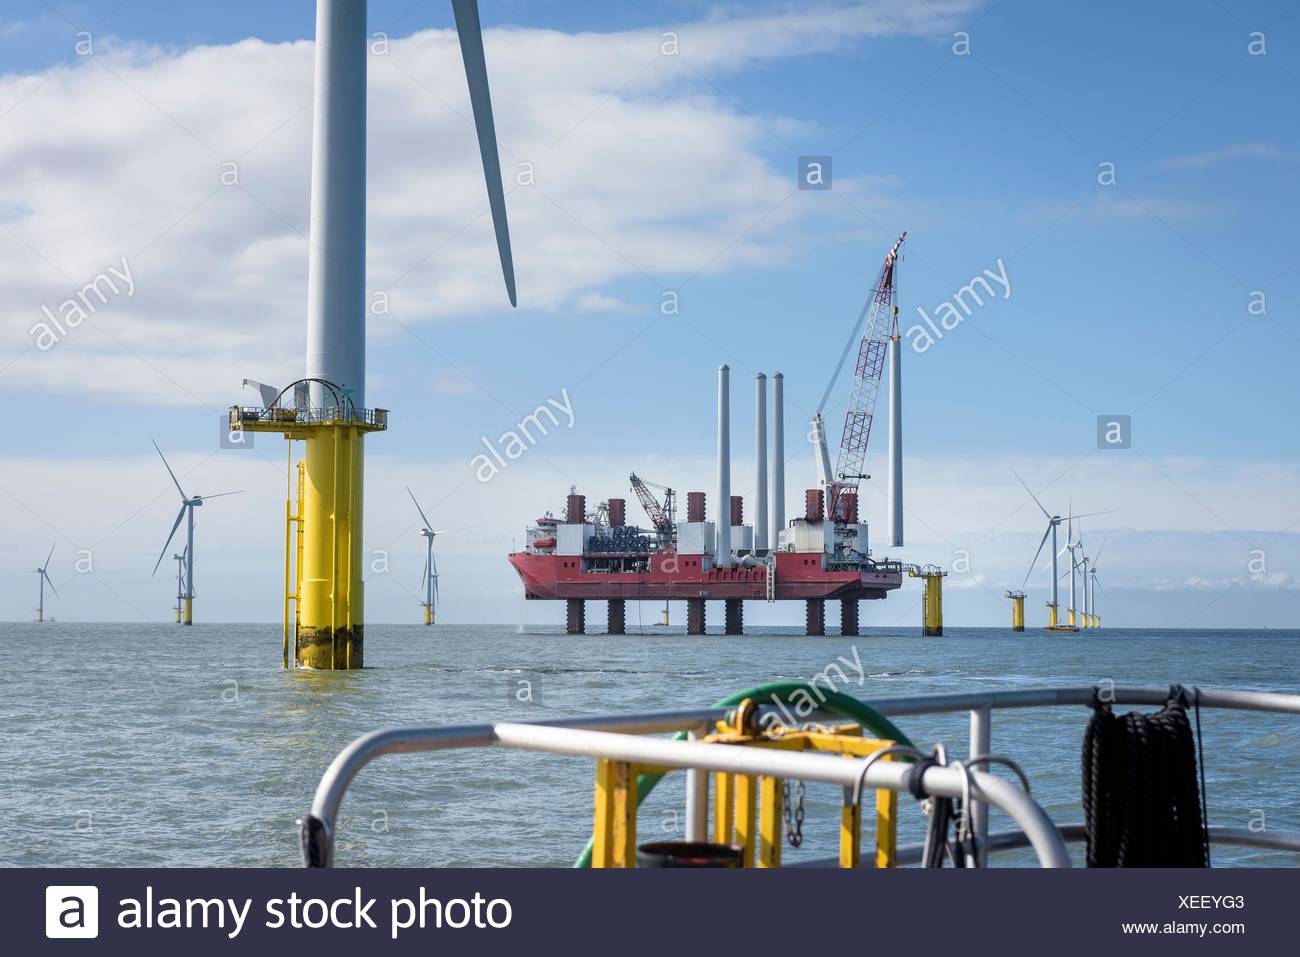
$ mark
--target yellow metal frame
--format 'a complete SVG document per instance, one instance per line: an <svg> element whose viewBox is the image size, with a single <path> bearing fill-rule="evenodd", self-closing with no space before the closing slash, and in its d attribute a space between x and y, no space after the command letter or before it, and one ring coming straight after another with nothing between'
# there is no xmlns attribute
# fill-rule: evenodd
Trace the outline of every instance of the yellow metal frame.
<svg viewBox="0 0 1300 957"><path fill-rule="evenodd" d="M305 479L305 462L300 459L294 469L292 438L287 443L288 455L286 507L283 628L283 667L289 668L291 652L296 660L296 640L301 592L301 581L303 558ZM297 477L296 494L293 482L295 471ZM291 635L295 645L291 649Z"/></svg>
<svg viewBox="0 0 1300 957"><path fill-rule="evenodd" d="M785 835L783 812L784 778L714 772L710 775L713 793L711 834L713 842L739 847L744 867L779 868ZM598 759L596 772L592 864L596 868L636 867L637 778L642 774L661 774L674 769ZM720 722L718 732L704 739L708 743L839 754L849 758L863 758L892 746L892 741L863 737L858 724L813 730L775 727L761 734L748 734ZM886 788L876 791L875 867L896 867L898 794ZM839 866L861 867L861 808L848 788L844 790L839 829Z"/></svg>

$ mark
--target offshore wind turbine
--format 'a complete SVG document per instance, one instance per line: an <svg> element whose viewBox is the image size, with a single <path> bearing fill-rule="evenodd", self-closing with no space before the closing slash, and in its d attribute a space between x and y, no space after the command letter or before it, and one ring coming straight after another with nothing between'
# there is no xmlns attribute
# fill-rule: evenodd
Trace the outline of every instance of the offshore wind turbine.
<svg viewBox="0 0 1300 957"><path fill-rule="evenodd" d="M1088 572L1090 560L1084 547L1082 523L1080 523L1078 542L1079 554L1078 568L1081 573L1082 599L1082 613L1080 624L1083 629L1088 629L1092 627L1091 610L1088 583Z"/></svg>
<svg viewBox="0 0 1300 957"><path fill-rule="evenodd" d="M304 441L296 509L290 504L287 526L297 523L297 540L286 527L286 584L284 662L289 667L291 637L296 665L332 671L364 667L363 501L365 435L387 429L388 411L365 407L367 67L369 57L366 0L317 0L315 75L307 304L306 376L292 385L293 408L277 407L290 388L275 393L274 403L261 409L231 409L231 428L282 434L288 441ZM500 262L510 304L517 304L516 285L477 0L451 0Z"/></svg>
<svg viewBox="0 0 1300 957"><path fill-rule="evenodd" d="M1081 524L1079 538L1075 540L1073 528L1073 515L1067 521L1067 539L1065 547L1070 557L1070 593L1068 611L1068 625L1077 630L1080 625L1076 587L1078 575L1079 559L1075 552L1081 553L1083 549ZM1072 512L1072 500L1069 506Z"/></svg>
<svg viewBox="0 0 1300 957"><path fill-rule="evenodd" d="M158 558L153 571L155 575L182 521L186 521L187 527L183 566L184 578L182 624L192 626L192 613L194 573L194 508L202 506L206 500L240 493L240 491L223 492L205 496L187 496L161 450L155 441L151 440L176 488L181 498L181 508Z"/></svg>
<svg viewBox="0 0 1300 957"><path fill-rule="evenodd" d="M47 571L56 545L52 545L46 561L43 565L34 570L38 576L39 586L39 599L36 622L44 622L44 588L47 583L56 597L58 593Z"/></svg>
<svg viewBox="0 0 1300 957"><path fill-rule="evenodd" d="M1062 522L1095 515L1107 514L1107 512L1087 513L1081 516L1069 514L1065 517L1049 513L1014 469L1013 473L1047 520L1047 527L1024 580L1026 584L1049 537L1052 543L1051 556L1051 599L1047 604L1049 611L1048 631L1075 631L1079 629L1073 624L1062 626L1059 621L1059 581L1058 560L1064 549L1058 549L1058 528ZM1071 604L1073 607L1073 567L1072 568L1072 593ZM1071 531L1068 525L1067 532Z"/></svg>
<svg viewBox="0 0 1300 957"><path fill-rule="evenodd" d="M424 524L420 535L426 539L426 560L422 577L421 587L425 595L425 601L420 604L425 609L424 624L428 626L436 623L436 610L439 597L438 586L439 575L437 569L434 548L434 540L440 535L461 530L461 528L434 530L408 485L407 490Z"/></svg>
<svg viewBox="0 0 1300 957"><path fill-rule="evenodd" d="M1092 628L1101 628L1100 616L1096 612L1096 590L1099 586L1097 579L1098 561L1108 539L1104 539L1092 561L1091 567L1085 575L1084 583L1086 590L1090 589L1089 608L1092 619Z"/></svg>

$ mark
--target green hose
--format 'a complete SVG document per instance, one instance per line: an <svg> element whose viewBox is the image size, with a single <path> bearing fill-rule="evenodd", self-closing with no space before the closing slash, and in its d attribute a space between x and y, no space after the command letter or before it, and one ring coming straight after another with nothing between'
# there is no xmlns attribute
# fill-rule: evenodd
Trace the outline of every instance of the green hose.
<svg viewBox="0 0 1300 957"><path fill-rule="evenodd" d="M714 707L728 707L737 705L749 697L761 706L782 699L788 700L800 690L820 701L819 708L854 721L880 737L911 746L911 740L887 718L872 707L844 693L822 688L806 681L780 681L763 684L729 696L715 703ZM636 803L638 808L663 777L663 773L638 775L636 791ZM574 868L587 868L591 866L593 844L590 838L585 848L574 864ZM672 740L686 740L689 736L687 732L679 732Z"/></svg>

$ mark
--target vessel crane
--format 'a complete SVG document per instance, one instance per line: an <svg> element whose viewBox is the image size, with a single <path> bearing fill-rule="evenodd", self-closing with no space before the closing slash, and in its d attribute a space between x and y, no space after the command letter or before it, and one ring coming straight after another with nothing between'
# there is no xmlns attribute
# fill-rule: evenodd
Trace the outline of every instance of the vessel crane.
<svg viewBox="0 0 1300 957"><path fill-rule="evenodd" d="M875 408L891 337L898 335L898 311L895 302L895 269L900 249L906 237L905 231L887 253L873 292L858 315L853 331L813 418L813 434L818 445L818 465L826 492L827 516L842 521L846 511L841 503L845 493L856 493L861 479L869 477L863 471ZM829 472L829 456L822 414L856 339L859 343L854 382L846 412L837 461L833 472ZM857 339L859 327L862 338Z"/></svg>
<svg viewBox="0 0 1300 957"><path fill-rule="evenodd" d="M675 491L665 486L648 483L633 473L628 477L632 488L662 541L671 541L675 520ZM661 504L651 490L652 487L665 493Z"/></svg>

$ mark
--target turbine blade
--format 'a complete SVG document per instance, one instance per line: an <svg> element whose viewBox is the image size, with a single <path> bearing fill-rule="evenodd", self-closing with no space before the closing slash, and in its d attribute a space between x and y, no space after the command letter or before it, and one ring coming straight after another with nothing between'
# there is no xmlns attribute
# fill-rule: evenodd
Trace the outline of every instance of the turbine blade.
<svg viewBox="0 0 1300 957"><path fill-rule="evenodd" d="M407 485L406 489L413 503L416 507L424 523L424 527L430 529L432 528L431 524L423 512L411 489Z"/></svg>
<svg viewBox="0 0 1300 957"><path fill-rule="evenodd" d="M186 510L188 506L183 504L181 509L178 514L175 522L164 545L152 573L155 574L161 563L163 557L165 556L171 541L185 516Z"/></svg>
<svg viewBox="0 0 1300 957"><path fill-rule="evenodd" d="M205 501L215 498L220 497L237 494L242 494L244 490L236 490L234 491L224 492L211 495L203 495L198 497Z"/></svg>
<svg viewBox="0 0 1300 957"><path fill-rule="evenodd" d="M157 444L156 440L150 439L161 458L168 472L177 488L179 493L183 499L187 498L175 474Z"/></svg>
<svg viewBox="0 0 1300 957"><path fill-rule="evenodd" d="M42 574L46 582L49 586L53 593L58 597L58 592L54 585L54 584L43 568L42 570Z"/></svg>
<svg viewBox="0 0 1300 957"><path fill-rule="evenodd" d="M451 0L464 63L491 211L505 284L512 307L517 305L516 287L499 158L477 0Z"/></svg>
<svg viewBox="0 0 1300 957"><path fill-rule="evenodd" d="M433 534L436 536L469 529L473 528L475 526L461 526L434 531Z"/></svg>
<svg viewBox="0 0 1300 957"><path fill-rule="evenodd" d="M51 548L46 561L41 568L43 572L48 566L52 557L53 552L57 544L56 542Z"/></svg>
<svg viewBox="0 0 1300 957"><path fill-rule="evenodd" d="M1038 558L1050 535L1053 527L1049 518L1049 523L1038 549L1031 563L1029 570L1026 575L1025 580L1026 584L1033 571Z"/></svg>
<svg viewBox="0 0 1300 957"><path fill-rule="evenodd" d="M1043 514L1050 521L1052 517L1042 505L1013 467L1012 469L1013 473L1022 486L1030 496Z"/></svg>
<svg viewBox="0 0 1300 957"><path fill-rule="evenodd" d="M419 587L423 590L426 584L429 567L429 558L427 552L422 573L420 585Z"/></svg>
<svg viewBox="0 0 1300 957"><path fill-rule="evenodd" d="M1104 549L1106 543L1109 539L1103 539L1102 544L1099 546L1098 551L1092 560L1093 566L1095 568L1100 555Z"/></svg>
<svg viewBox="0 0 1300 957"><path fill-rule="evenodd" d="M1098 579L1094 575L1093 579L1093 583L1095 587L1101 590L1103 594L1106 594L1104 587L1100 583Z"/></svg>
<svg viewBox="0 0 1300 957"><path fill-rule="evenodd" d="M1102 511L1090 513L1084 513L1081 515L1068 516L1069 518L1078 519L1086 517L1090 517L1109 514L1113 514L1118 510L1105 510L1107 511Z"/></svg>

